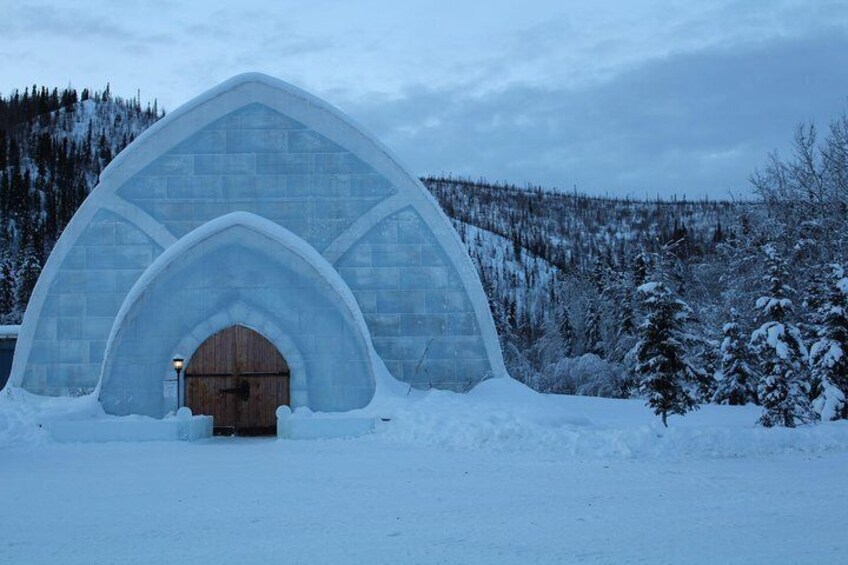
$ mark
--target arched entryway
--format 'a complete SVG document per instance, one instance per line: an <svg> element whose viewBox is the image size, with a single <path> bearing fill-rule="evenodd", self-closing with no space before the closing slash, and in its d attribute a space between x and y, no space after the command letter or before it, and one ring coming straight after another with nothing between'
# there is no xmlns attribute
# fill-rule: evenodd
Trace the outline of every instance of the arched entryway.
<svg viewBox="0 0 848 565"><path fill-rule="evenodd" d="M224 329L205 340L191 357L185 372L185 404L196 414L212 415L215 433L222 435L272 435L276 433L276 409L281 405L290 405L290 371L285 359L272 343L258 332L242 325L235 325Z"/></svg>
<svg viewBox="0 0 848 565"><path fill-rule="evenodd" d="M288 357L292 375L291 397L295 406L323 412L345 411L365 407L373 398L376 384L372 366L373 347L365 320L353 294L337 271L313 248L287 230L258 216L241 212L218 217L184 236L142 273L127 296L113 324L102 367L98 396L107 414L142 414L159 418L176 409L178 397L173 387L174 375L171 360L177 355L191 355L207 337L234 324L242 324L258 331Z"/></svg>

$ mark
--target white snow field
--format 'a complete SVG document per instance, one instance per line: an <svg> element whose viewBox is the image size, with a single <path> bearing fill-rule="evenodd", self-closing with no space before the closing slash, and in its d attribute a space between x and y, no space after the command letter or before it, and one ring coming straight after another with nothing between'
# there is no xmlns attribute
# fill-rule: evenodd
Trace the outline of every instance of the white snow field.
<svg viewBox="0 0 848 565"><path fill-rule="evenodd" d="M347 440L290 441L269 439L221 438L192 442L53 444L40 424L56 418L97 417L98 408L89 398L41 400L22 394L0 398L0 563L392 563L848 563L848 424L834 423L792 430L755 428L758 409L709 406L684 418L673 417L666 431L640 402L535 394L509 379L492 379L467 394L397 390L380 396L365 411L392 419L371 435Z"/></svg>

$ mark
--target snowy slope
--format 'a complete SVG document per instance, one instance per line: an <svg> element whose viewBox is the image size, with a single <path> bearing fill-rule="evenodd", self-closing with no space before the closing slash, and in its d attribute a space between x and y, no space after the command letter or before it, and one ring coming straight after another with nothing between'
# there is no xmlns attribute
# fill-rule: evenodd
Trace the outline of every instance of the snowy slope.
<svg viewBox="0 0 848 565"><path fill-rule="evenodd" d="M0 232L5 233L3 256L8 262L0 276L0 291L11 287L15 292L0 303L0 323L19 323L39 271L67 223L97 182L99 174L112 158L162 115L155 107L142 108L139 100L126 100L103 93L84 91L81 101L74 90L55 91L53 96L44 88L39 96L34 88L31 95L13 95L0 101ZM33 247L27 251L25 242L33 242Z"/></svg>
<svg viewBox="0 0 848 565"><path fill-rule="evenodd" d="M501 301L505 299L515 302L518 318L526 313L543 311L551 288L559 270L545 260L523 250L519 259L516 257L511 242L500 235L454 219L452 223L463 241L469 254L477 267L480 277L491 296Z"/></svg>
<svg viewBox="0 0 848 565"><path fill-rule="evenodd" d="M428 177L423 180L450 217L519 242L524 248L556 265L588 272L598 257L623 267L639 251L657 251L668 241L685 238L684 256L693 257L711 254L716 243L732 227L736 226L746 207L727 201L630 200L595 197L533 186L519 187L513 185L461 179Z"/></svg>

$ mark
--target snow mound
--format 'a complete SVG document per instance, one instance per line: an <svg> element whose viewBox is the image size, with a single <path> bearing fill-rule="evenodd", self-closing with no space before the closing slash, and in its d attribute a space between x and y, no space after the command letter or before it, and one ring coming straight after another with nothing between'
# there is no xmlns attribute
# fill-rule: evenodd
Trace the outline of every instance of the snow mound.
<svg viewBox="0 0 848 565"><path fill-rule="evenodd" d="M371 417L380 424L373 435L347 441L359 441L456 451L480 450L504 452L543 452L553 457L576 457L584 459L721 458L754 457L787 453L818 453L828 451L848 451L848 421L830 422L792 429L757 427L760 407L707 405L682 417L671 417L669 428L663 428L657 417L641 401L560 395L540 394L510 378L496 378L483 382L468 393L456 393L438 390L420 391L404 386L378 387L378 394L367 408L343 413L347 417ZM47 426L54 421L108 418L94 395L75 398L40 397L11 387L0 394L0 447L50 442ZM291 418L309 417L304 409L299 409Z"/></svg>
<svg viewBox="0 0 848 565"><path fill-rule="evenodd" d="M398 401L390 415L390 425L382 426L373 440L397 444L455 450L542 451L558 456L571 456L585 458L718 458L760 456L792 452L813 453L834 450L848 450L848 422L829 423L792 429L778 428L766 429L755 425L761 409L755 406L740 407L709 405L684 417L671 417L668 429L640 401L539 394L511 379L493 379L483 383L466 395L442 391L412 392L406 402Z"/></svg>
<svg viewBox="0 0 848 565"><path fill-rule="evenodd" d="M103 416L103 410L95 395L76 397L47 397L35 395L18 388L7 387L0 392L0 448L18 445L36 444L50 441L47 424L54 421L81 420Z"/></svg>

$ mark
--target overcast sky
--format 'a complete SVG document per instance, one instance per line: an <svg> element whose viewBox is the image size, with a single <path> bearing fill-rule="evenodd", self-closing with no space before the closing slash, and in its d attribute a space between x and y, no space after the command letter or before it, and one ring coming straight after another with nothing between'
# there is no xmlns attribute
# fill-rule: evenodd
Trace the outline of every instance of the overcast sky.
<svg viewBox="0 0 848 565"><path fill-rule="evenodd" d="M773 150L788 153L793 129L798 121L813 120L821 126L848 108L848 4L845 0L647 1L428 0L197 1L132 0L35 2L0 0L0 93L32 84L102 88L108 80L114 93L131 98L140 88L143 100L155 98L169 110L231 76L244 71L262 71L295 84L338 106L385 142L417 174L448 173L520 183L531 182L594 194L649 196L725 197L748 194L747 176Z"/></svg>

